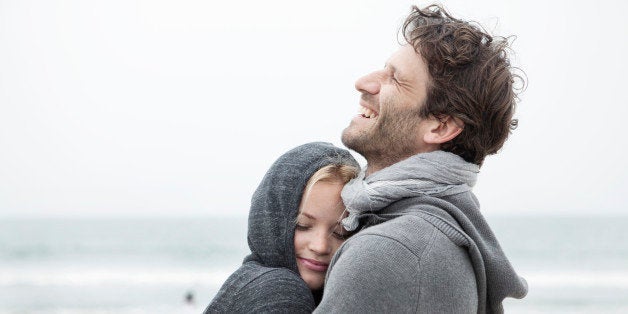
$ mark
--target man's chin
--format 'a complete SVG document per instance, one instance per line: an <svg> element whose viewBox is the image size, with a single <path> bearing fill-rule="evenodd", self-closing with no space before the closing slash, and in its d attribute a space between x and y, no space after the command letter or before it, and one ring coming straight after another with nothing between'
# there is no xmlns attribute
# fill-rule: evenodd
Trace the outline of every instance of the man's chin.
<svg viewBox="0 0 628 314"><path fill-rule="evenodd" d="M343 130L341 137L341 141L347 148L355 151L364 156L365 149L369 142L370 142L368 138L367 134L358 132L356 130L352 129L351 125Z"/></svg>
<svg viewBox="0 0 628 314"><path fill-rule="evenodd" d="M351 128L351 124L342 131L341 136L341 141L347 148L355 150L352 146L354 146L355 139L356 135Z"/></svg>

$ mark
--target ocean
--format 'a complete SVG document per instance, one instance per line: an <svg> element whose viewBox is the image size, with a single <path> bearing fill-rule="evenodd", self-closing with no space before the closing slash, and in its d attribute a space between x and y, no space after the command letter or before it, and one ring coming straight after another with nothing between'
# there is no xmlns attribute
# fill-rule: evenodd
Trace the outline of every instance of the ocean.
<svg viewBox="0 0 628 314"><path fill-rule="evenodd" d="M248 251L246 240L246 218L204 218L155 219L60 219L0 219L0 314L85 314L118 313L122 314L161 313L201 313L228 275L237 268ZM507 299L504 304L507 313L628 313L628 217L592 217L488 216L488 220L515 268L528 281L530 289L528 296L522 300Z"/></svg>

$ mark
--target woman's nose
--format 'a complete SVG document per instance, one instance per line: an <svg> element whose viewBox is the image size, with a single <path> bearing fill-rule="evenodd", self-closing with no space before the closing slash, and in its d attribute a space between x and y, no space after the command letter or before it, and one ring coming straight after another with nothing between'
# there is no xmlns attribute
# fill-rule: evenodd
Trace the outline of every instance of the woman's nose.
<svg viewBox="0 0 628 314"><path fill-rule="evenodd" d="M328 232L318 232L315 237L314 237L310 243L310 250L311 250L320 255L325 255L331 253L330 236Z"/></svg>
<svg viewBox="0 0 628 314"><path fill-rule="evenodd" d="M358 79L355 84L355 88L362 93L366 93L374 95L379 93L381 85L380 83L379 76L377 72L373 72Z"/></svg>

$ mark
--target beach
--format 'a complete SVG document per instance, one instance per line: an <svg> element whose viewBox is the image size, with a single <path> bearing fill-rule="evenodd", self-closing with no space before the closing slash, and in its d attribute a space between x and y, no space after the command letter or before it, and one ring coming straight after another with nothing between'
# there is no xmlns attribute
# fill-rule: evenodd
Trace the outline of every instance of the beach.
<svg viewBox="0 0 628 314"><path fill-rule="evenodd" d="M246 240L246 218L204 218L155 219L139 218L84 218L0 219L0 314L36 313L40 314L63 313L201 313L229 274L237 268L248 251ZM522 300L507 299L504 304L507 313L628 313L628 230L628 217L488 216L488 220L515 268L529 283L529 295ZM187 293L194 295L190 303L184 299Z"/></svg>

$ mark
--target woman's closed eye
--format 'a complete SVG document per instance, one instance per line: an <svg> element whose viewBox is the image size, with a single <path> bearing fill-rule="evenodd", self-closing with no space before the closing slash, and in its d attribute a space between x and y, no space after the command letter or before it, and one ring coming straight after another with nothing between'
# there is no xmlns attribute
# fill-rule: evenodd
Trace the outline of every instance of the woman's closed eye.
<svg viewBox="0 0 628 314"><path fill-rule="evenodd" d="M332 236L333 236L338 239L342 240L346 240L350 235L348 231L347 231L343 228L341 226L337 226L332 232Z"/></svg>
<svg viewBox="0 0 628 314"><path fill-rule="evenodd" d="M347 235L345 233L333 232L332 235L333 236L338 239L341 240L345 240L347 239Z"/></svg>
<svg viewBox="0 0 628 314"><path fill-rule="evenodd" d="M308 225L297 223L296 226L296 230L303 231L309 230L311 227Z"/></svg>

